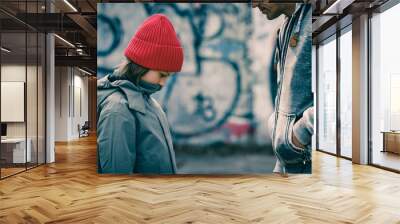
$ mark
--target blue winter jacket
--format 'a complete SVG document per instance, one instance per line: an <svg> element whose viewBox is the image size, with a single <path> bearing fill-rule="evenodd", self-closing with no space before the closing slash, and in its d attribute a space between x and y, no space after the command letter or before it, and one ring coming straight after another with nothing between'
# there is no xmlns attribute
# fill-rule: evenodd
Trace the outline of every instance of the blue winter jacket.
<svg viewBox="0 0 400 224"><path fill-rule="evenodd" d="M97 114L98 118L97 127L98 171L100 173L128 174L133 173L164 174L172 174L176 173L176 167L175 156L169 126L165 115L159 104L148 94L142 91L141 88L135 85L130 80L116 80L111 82L108 75L103 78L98 80L97 87Z"/></svg>

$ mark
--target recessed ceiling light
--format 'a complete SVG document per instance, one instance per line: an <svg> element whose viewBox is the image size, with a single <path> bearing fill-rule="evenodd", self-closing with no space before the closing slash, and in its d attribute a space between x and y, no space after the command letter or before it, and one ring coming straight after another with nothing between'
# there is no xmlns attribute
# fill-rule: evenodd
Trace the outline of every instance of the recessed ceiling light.
<svg viewBox="0 0 400 224"><path fill-rule="evenodd" d="M1 47L1 51L3 51L7 53L10 53L12 51L4 47Z"/></svg>
<svg viewBox="0 0 400 224"><path fill-rule="evenodd" d="M60 36L56 34L53 35L68 45L74 48L75 48L75 45L74 45L70 42Z"/></svg>
<svg viewBox="0 0 400 224"><path fill-rule="evenodd" d="M90 76L93 75L91 73L85 70L78 67L79 70L84 73Z"/></svg>
<svg viewBox="0 0 400 224"><path fill-rule="evenodd" d="M69 0L64 0L64 1L73 11L78 12L78 10L69 2L67 1Z"/></svg>

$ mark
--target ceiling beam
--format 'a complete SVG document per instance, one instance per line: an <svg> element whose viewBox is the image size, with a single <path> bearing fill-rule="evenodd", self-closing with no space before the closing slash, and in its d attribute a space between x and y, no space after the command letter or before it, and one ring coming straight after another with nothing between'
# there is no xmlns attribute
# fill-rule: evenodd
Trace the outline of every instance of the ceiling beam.
<svg viewBox="0 0 400 224"><path fill-rule="evenodd" d="M88 39L91 39L86 41L88 41L92 40L96 41L97 36L97 32L96 28L91 25L86 18L79 14L77 14L73 13L75 14L67 14L68 17L72 20L79 26L83 29L90 38Z"/></svg>
<svg viewBox="0 0 400 224"><path fill-rule="evenodd" d="M55 65L58 66L69 66L86 67L91 69L92 71L96 71L97 63L97 58L89 56L55 56Z"/></svg>

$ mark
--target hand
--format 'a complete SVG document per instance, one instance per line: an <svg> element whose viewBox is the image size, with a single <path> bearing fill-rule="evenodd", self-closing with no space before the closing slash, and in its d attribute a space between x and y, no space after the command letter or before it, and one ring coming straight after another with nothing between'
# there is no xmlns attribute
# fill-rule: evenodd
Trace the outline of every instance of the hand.
<svg viewBox="0 0 400 224"><path fill-rule="evenodd" d="M303 149L305 148L305 146L301 144L294 134L292 132L292 141L295 146Z"/></svg>

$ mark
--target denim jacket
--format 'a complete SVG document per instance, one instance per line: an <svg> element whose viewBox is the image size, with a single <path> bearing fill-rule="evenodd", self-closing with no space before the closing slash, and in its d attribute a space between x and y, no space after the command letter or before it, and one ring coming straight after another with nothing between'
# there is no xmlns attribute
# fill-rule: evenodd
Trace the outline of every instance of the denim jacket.
<svg viewBox="0 0 400 224"><path fill-rule="evenodd" d="M294 13L286 22L278 34L276 48L275 60L277 65L278 89L275 101L275 109L272 120L274 124L272 132L273 147L281 168L281 172L298 173L311 173L311 138L313 130L313 115L313 99L312 86L311 63L312 35L311 18L312 10L310 4L299 4ZM307 147L303 148L295 146L292 141L292 133ZM307 109L310 116L304 116Z"/></svg>

